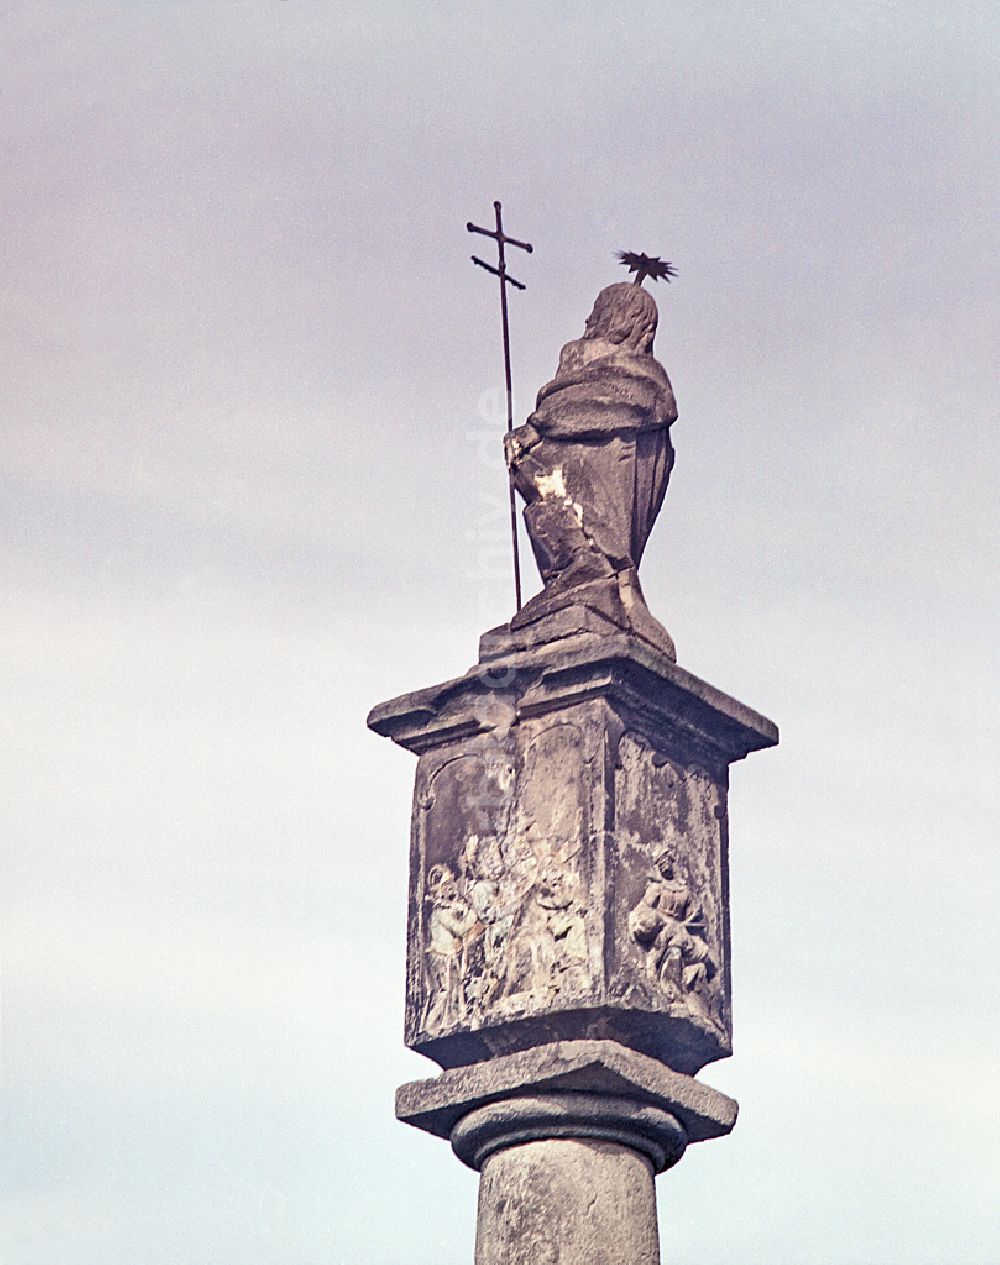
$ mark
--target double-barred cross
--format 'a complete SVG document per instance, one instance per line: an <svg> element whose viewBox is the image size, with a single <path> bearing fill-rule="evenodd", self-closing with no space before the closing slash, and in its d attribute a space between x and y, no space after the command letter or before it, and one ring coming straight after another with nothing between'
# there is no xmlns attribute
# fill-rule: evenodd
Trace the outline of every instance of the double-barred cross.
<svg viewBox="0 0 1000 1265"><path fill-rule="evenodd" d="M499 278L503 342L508 434L513 430L513 421L507 289L508 283L521 291L525 286L506 272L505 246L510 245L532 253L532 244L509 237L503 230L500 201L494 201L496 228L492 231L468 222L467 229L470 233L481 234L496 241L498 249L498 267L493 266L475 255L471 256L474 263ZM511 476L509 483L510 517L513 549L516 609L521 610L521 586L515 494Z"/></svg>
<svg viewBox="0 0 1000 1265"><path fill-rule="evenodd" d="M502 283L508 283L523 291L526 287L506 272L505 245L511 245L532 253L532 245L510 237L504 233L502 224L501 205L500 201L494 201L496 224L495 230L489 230L468 222L467 229L470 233L480 234L494 239L498 245L498 267L494 267L475 255L471 257L474 263L500 278Z"/></svg>

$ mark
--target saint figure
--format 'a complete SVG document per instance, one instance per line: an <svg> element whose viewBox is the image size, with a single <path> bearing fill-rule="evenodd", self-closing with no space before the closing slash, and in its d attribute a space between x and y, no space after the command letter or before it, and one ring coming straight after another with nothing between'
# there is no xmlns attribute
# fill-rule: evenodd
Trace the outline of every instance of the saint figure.
<svg viewBox="0 0 1000 1265"><path fill-rule="evenodd" d="M668 375L651 353L658 312L652 296L640 286L621 282L600 291L582 337L563 346L555 378L539 390L535 411L507 439L507 457L515 487L526 501L525 523L545 588L511 621L512 630L549 618L568 606L584 607L597 614L600 628L628 630L675 659L674 646L668 634L648 611L638 581L638 566L651 529L662 504L674 459L669 430L678 413Z"/></svg>

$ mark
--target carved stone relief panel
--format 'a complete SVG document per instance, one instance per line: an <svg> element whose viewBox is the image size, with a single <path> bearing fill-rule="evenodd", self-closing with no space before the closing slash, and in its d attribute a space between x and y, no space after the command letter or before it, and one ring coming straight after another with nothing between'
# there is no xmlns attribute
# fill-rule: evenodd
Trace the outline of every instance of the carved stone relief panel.
<svg viewBox="0 0 1000 1265"><path fill-rule="evenodd" d="M611 990L629 1003L687 1020L718 1039L728 1049L730 1029L727 890L725 870L725 786L722 778L695 764L681 764L656 750L646 737L627 732L620 740L615 790L615 847L617 854L615 914L615 968Z"/></svg>
<svg viewBox="0 0 1000 1265"><path fill-rule="evenodd" d="M513 803L514 763L511 753L493 746L457 754L440 762L419 782L414 824L416 851L411 897L408 1029L441 1032L468 1023L481 998L490 950L497 945L500 931L489 918L493 911L485 894L493 874L499 873L501 842L508 834Z"/></svg>
<svg viewBox="0 0 1000 1265"><path fill-rule="evenodd" d="M509 908L512 924L507 956L507 987L497 1000L496 1012L504 1016L547 1008L590 988L587 913L589 905L585 850L588 816L584 738L580 727L568 722L529 721L521 728L522 761L518 785L518 807L508 843Z"/></svg>
<svg viewBox="0 0 1000 1265"><path fill-rule="evenodd" d="M451 1033L499 1026L569 1004L572 999L592 1000L595 962L600 962L600 948L592 926L590 826L593 794L585 726L541 716L516 725L500 743L494 735L468 740L461 753L427 762L419 774L415 804L406 1037L415 1046Z"/></svg>

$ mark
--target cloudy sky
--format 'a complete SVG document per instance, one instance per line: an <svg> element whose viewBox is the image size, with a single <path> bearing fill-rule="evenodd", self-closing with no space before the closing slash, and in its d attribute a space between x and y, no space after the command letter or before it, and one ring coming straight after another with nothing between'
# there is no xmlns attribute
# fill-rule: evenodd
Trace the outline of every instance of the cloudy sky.
<svg viewBox="0 0 1000 1265"><path fill-rule="evenodd" d="M998 1199L998 603L997 231L1000 13L992 2L907 0L469 4L288 0L24 0L0 5L4 194L0 199L2 836L2 1265L428 1265L471 1260L477 1182L443 1143L393 1122L394 1086L435 1070L401 1045L405 876L412 757L367 733L363 717L375 701L458 674L473 662L478 632L511 614L510 576L490 537L490 509L504 492L496 391L501 382L496 294L463 227L503 199L509 231L535 243L512 304L516 407L522 417L626 247L675 260L656 344L679 398L676 472L642 569L648 601L675 637L682 665L777 720L783 745L733 769L732 872L736 1056L702 1075L743 1104L733 1137L697 1147L659 1183L662 1239L674 1265L998 1265Z"/></svg>

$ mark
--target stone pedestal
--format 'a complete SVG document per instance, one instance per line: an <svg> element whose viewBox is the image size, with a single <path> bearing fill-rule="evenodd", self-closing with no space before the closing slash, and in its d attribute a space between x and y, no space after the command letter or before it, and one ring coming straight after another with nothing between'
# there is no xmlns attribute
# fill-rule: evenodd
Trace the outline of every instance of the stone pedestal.
<svg viewBox="0 0 1000 1265"><path fill-rule="evenodd" d="M560 1039L611 1038L688 1073L731 1052L727 798L729 763L778 740L774 725L630 636L581 636L483 662L460 679L384 703L371 712L370 727L419 754L411 830L406 1043L448 1068Z"/></svg>
<svg viewBox="0 0 1000 1265"><path fill-rule="evenodd" d="M381 704L369 716L369 726L419 755L411 829L405 1040L447 1070L434 1079L403 1086L397 1096L397 1117L451 1141L458 1157L482 1172L476 1264L569 1262L580 1265L658 1261L653 1176L679 1159L687 1144L728 1133L735 1121L736 1104L693 1079L695 1071L732 1051L728 866L728 768L731 763L778 740L771 722L683 670L665 653L635 636L593 629L594 612L567 610L560 639L535 645L530 628L486 639L479 664L461 678Z"/></svg>

